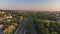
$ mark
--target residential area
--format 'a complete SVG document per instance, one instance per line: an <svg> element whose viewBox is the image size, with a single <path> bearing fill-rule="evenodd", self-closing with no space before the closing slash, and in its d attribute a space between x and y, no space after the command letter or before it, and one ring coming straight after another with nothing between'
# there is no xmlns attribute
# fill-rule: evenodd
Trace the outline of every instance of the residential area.
<svg viewBox="0 0 60 34"><path fill-rule="evenodd" d="M60 18L58 18L60 15L60 13L56 12L55 13L51 12L31 12L33 11L30 12L26 11L24 12L23 10L19 11L15 10L17 11L13 10L0 10L0 34L60 34L60 20L59 22Z"/></svg>
<svg viewBox="0 0 60 34"><path fill-rule="evenodd" d="M0 31L1 33L0 34L13 34L14 31L18 28L18 26L20 26L21 22L24 20L24 17L21 15L18 16L18 14L15 15L15 14L11 14L10 12L6 12L2 10L0 11ZM18 16L18 17L17 17Z"/></svg>

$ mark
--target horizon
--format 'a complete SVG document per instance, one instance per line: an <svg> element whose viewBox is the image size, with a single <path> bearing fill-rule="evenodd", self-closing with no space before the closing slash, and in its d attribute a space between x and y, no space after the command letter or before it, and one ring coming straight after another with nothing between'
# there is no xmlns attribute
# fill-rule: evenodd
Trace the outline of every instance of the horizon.
<svg viewBox="0 0 60 34"><path fill-rule="evenodd" d="M0 8L0 9L5 10L31 10L44 11L60 11L60 0L0 0L0 5L1 3Z"/></svg>

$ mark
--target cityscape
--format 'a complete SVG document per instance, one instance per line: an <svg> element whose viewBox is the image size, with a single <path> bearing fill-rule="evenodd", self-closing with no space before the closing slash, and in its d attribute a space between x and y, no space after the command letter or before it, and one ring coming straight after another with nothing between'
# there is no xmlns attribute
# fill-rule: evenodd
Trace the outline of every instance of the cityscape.
<svg viewBox="0 0 60 34"><path fill-rule="evenodd" d="M0 0L0 34L60 34L60 0Z"/></svg>
<svg viewBox="0 0 60 34"><path fill-rule="evenodd" d="M43 12L44 11L37 12L39 11L35 12L31 11L30 12L26 11L24 13L24 10L16 11L18 10L0 10L0 34L60 34L60 13L58 12L52 12L45 11Z"/></svg>

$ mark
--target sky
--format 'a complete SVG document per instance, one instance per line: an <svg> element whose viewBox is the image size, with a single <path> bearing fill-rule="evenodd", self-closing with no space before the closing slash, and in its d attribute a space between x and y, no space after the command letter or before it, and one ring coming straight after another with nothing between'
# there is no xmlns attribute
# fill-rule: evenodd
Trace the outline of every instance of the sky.
<svg viewBox="0 0 60 34"><path fill-rule="evenodd" d="M60 0L0 0L0 9L13 10L34 10L47 11L60 11Z"/></svg>

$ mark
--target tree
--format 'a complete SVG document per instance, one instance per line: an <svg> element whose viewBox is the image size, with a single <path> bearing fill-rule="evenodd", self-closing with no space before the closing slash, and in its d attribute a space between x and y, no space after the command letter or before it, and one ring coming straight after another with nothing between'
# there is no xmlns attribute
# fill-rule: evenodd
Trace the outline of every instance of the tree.
<svg viewBox="0 0 60 34"><path fill-rule="evenodd" d="M50 34L59 34L57 32L53 32Z"/></svg>
<svg viewBox="0 0 60 34"><path fill-rule="evenodd" d="M44 34L50 34L48 28L45 28L42 30Z"/></svg>
<svg viewBox="0 0 60 34"><path fill-rule="evenodd" d="M45 27L50 26L50 21L48 20L42 20L40 21L43 25L44 24Z"/></svg>

